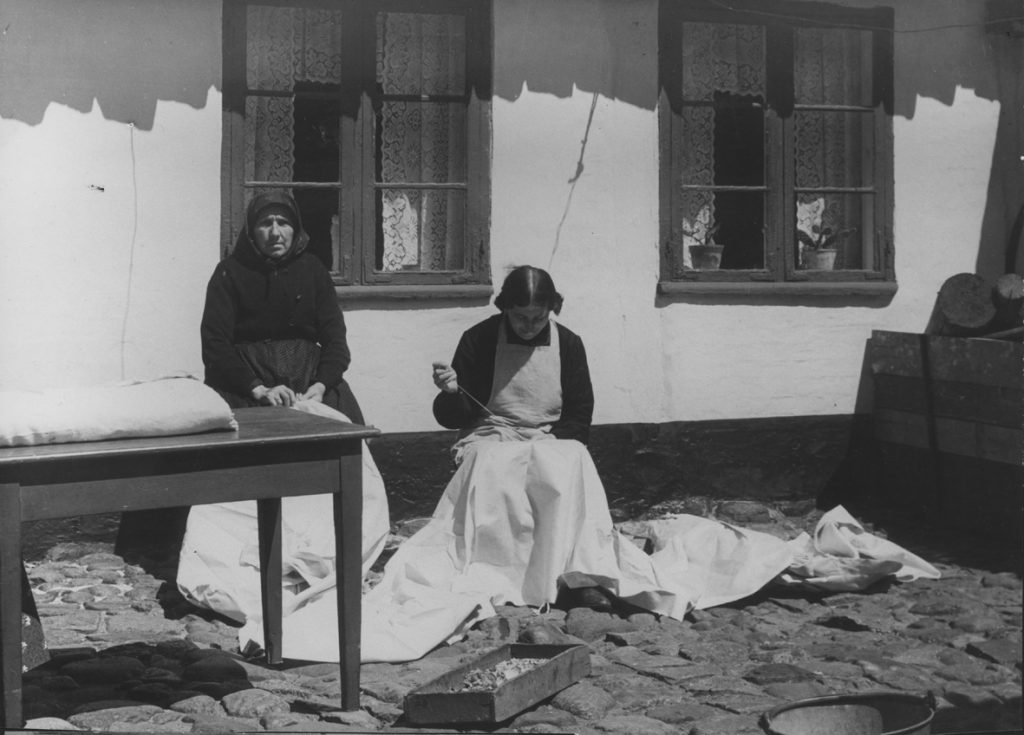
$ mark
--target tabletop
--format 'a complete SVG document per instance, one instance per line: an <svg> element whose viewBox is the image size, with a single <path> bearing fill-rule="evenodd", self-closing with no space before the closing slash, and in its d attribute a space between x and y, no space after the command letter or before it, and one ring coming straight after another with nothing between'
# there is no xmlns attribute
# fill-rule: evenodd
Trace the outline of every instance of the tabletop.
<svg viewBox="0 0 1024 735"><path fill-rule="evenodd" d="M146 437L0 448L0 469L13 469L22 465L66 459L109 458L181 452L209 451L214 452L228 448L253 448L300 443L334 442L340 439L359 439L380 436L380 431L376 428L342 422L296 410L273 407L238 408L234 412L238 425L238 430L212 431L182 435Z"/></svg>

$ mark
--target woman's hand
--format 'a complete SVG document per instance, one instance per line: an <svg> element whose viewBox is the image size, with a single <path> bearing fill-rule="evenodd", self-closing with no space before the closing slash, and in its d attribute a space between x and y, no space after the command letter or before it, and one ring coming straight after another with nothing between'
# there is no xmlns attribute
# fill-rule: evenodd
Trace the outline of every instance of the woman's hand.
<svg viewBox="0 0 1024 735"><path fill-rule="evenodd" d="M324 383L316 382L309 386L306 392L299 396L299 400L306 400L318 402L322 402L325 391Z"/></svg>
<svg viewBox="0 0 1024 735"><path fill-rule="evenodd" d="M457 375L454 369L448 364L441 362L433 362L433 380L437 388L447 393L456 393L458 389Z"/></svg>
<svg viewBox="0 0 1024 735"><path fill-rule="evenodd" d="M289 388L283 385L279 385L269 389L262 385L252 389L252 395L261 405L290 407L296 402L296 394Z"/></svg>

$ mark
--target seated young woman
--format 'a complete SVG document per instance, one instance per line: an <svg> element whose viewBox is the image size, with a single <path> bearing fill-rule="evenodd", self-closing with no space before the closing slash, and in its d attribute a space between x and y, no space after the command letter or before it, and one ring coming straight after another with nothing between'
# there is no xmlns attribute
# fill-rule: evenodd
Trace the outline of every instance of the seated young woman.
<svg viewBox="0 0 1024 735"><path fill-rule="evenodd" d="M556 601L563 572L581 571L614 578L617 569L611 521L603 488L586 447L595 402L582 338L555 320L564 302L547 271L524 265L509 272L494 305L501 311L463 333L451 363L434 363L433 381L440 390L432 407L439 424L460 431L452 450L457 467L428 525L403 544L387 566L381 586L398 588L408 580L428 580L435 590L442 589L493 603L539 606Z"/></svg>

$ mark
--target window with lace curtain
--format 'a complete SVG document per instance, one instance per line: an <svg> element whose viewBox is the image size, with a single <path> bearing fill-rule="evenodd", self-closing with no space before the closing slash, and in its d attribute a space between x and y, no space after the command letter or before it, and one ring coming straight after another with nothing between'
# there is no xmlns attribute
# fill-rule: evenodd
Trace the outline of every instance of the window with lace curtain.
<svg viewBox="0 0 1024 735"><path fill-rule="evenodd" d="M890 294L895 287L892 234L892 9L855 9L820 4L758 0L661 0L659 18L661 178L661 292L765 292Z"/></svg>
<svg viewBox="0 0 1024 735"><path fill-rule="evenodd" d="M392 286L435 287L442 293L467 284L488 284L490 33L489 3L478 0L226 0L224 10L225 118L224 173L225 247L230 247L243 221L245 202L261 189L290 189L298 203L312 251L325 262L340 286Z"/></svg>

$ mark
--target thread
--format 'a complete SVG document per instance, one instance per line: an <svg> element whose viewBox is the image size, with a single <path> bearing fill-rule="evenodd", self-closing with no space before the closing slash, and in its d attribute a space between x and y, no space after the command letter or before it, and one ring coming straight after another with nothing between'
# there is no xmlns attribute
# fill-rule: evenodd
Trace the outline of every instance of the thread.
<svg viewBox="0 0 1024 735"><path fill-rule="evenodd" d="M483 404L478 400L459 384L456 384L459 390L465 395L472 401L481 408L489 415L493 415L493 412L491 411Z"/></svg>

